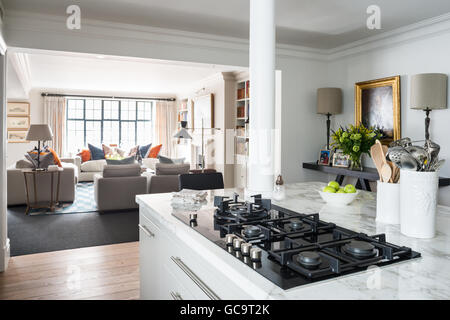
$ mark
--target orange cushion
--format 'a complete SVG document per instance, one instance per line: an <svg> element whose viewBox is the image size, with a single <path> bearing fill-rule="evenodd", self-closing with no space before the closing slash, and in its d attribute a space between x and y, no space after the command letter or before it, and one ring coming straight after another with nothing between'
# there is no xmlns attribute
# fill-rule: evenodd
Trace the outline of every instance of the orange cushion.
<svg viewBox="0 0 450 320"><path fill-rule="evenodd" d="M151 148L149 153L148 158L157 158L158 155L162 146L162 144L156 146Z"/></svg>
<svg viewBox="0 0 450 320"><path fill-rule="evenodd" d="M81 157L82 162L85 162L90 160L91 158L90 150L88 149L83 149L80 153L76 154Z"/></svg>
<svg viewBox="0 0 450 320"><path fill-rule="evenodd" d="M57 167L62 167L62 165L59 157L55 151L51 148L48 148L49 152L51 152L53 155L55 164L59 166Z"/></svg>

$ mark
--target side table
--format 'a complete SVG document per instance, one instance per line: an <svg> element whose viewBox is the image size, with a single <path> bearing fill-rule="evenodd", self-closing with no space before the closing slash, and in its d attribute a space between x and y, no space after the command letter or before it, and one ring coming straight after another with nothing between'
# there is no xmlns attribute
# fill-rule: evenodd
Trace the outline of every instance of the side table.
<svg viewBox="0 0 450 320"><path fill-rule="evenodd" d="M58 168L58 170L48 171L50 170L44 170L36 171L32 169L26 169L22 170L24 177L25 184L27 205L26 214L27 214L33 209L49 209L53 212L58 204L59 200L60 182L60 175L64 168ZM37 181L37 176L41 176L44 175L50 175L50 201L38 201L37 188L38 190ZM30 186L33 191L34 201L30 201ZM56 197L54 197L55 183L56 179Z"/></svg>

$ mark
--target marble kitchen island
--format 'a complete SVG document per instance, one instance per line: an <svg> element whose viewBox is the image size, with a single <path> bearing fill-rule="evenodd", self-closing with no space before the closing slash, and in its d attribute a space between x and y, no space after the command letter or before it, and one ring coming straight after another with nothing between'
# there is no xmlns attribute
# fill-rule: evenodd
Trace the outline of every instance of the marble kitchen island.
<svg viewBox="0 0 450 320"><path fill-rule="evenodd" d="M141 298L146 299L450 299L450 208L439 206L437 220L437 236L433 239L425 240L406 237L401 234L398 226L375 223L375 194L362 191L351 205L344 207L331 207L325 204L317 192L325 184L317 182L291 184L286 186L286 200L272 202L277 205L301 213L319 213L321 220L334 223L339 226L370 235L385 233L387 242L406 247L421 253L422 257L379 268L375 267L361 272L285 290L281 289L227 252L172 215L173 210L189 210L189 208L174 208L171 202L172 194L156 194L140 195L135 198L140 207L140 248ZM212 214L214 195L231 195L235 192L242 195L243 189L227 189L208 192L208 203L202 206L197 214Z"/></svg>

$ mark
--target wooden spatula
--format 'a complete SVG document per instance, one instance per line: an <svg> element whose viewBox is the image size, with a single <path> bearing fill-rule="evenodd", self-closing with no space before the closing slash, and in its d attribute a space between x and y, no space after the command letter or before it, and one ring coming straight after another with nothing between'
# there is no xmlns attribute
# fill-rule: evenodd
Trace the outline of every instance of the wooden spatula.
<svg viewBox="0 0 450 320"><path fill-rule="evenodd" d="M382 168L384 163L383 160L384 156L382 151L377 144L375 144L371 147L370 151L372 159L373 160L376 167L381 181L382 173Z"/></svg>
<svg viewBox="0 0 450 320"><path fill-rule="evenodd" d="M392 170L390 166L386 163L387 164L383 164L381 172L381 181L386 183L390 181L392 177Z"/></svg>

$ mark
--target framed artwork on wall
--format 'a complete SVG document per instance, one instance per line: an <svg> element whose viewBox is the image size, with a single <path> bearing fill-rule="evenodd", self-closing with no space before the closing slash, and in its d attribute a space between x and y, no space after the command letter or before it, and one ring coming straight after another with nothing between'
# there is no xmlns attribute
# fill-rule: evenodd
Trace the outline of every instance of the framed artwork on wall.
<svg viewBox="0 0 450 320"><path fill-rule="evenodd" d="M27 143L26 137L28 130L8 130L7 133L7 137L8 143Z"/></svg>
<svg viewBox="0 0 450 320"><path fill-rule="evenodd" d="M192 128L196 129L202 127L202 118L203 120L204 128L214 128L214 94L208 94L193 99L192 114Z"/></svg>
<svg viewBox="0 0 450 320"><path fill-rule="evenodd" d="M30 104L27 102L8 102L7 105L7 116L29 116L30 114Z"/></svg>
<svg viewBox="0 0 450 320"><path fill-rule="evenodd" d="M355 124L358 125L361 123L367 127L374 127L382 131L384 137L382 142L386 144L390 142L401 138L401 112L400 89L400 75L392 77L361 82L355 84Z"/></svg>
<svg viewBox="0 0 450 320"><path fill-rule="evenodd" d="M12 116L8 116L7 119L7 126L8 130L14 129L19 130L28 130L30 125L30 119L28 116L24 117Z"/></svg>

